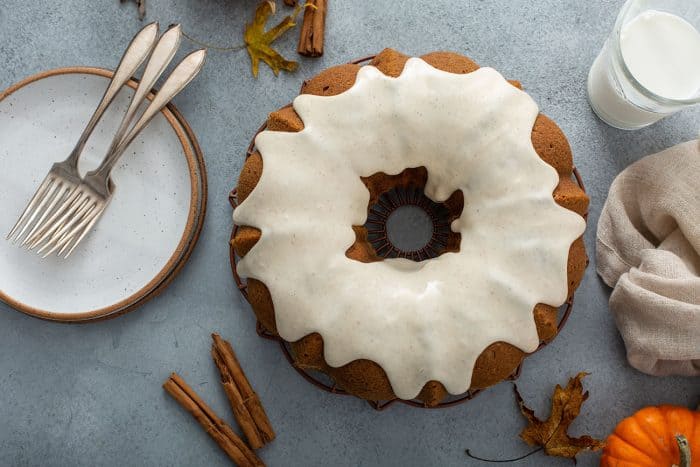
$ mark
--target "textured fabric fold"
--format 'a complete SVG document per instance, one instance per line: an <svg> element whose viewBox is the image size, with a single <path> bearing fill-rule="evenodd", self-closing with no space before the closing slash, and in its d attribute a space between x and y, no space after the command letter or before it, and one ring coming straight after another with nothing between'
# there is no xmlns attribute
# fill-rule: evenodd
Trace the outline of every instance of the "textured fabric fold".
<svg viewBox="0 0 700 467"><path fill-rule="evenodd" d="M597 240L597 271L606 284L614 289L610 298L610 309L625 343L629 363L640 371L654 375L700 375L700 141L696 140L676 146L645 158L631 165L614 180L598 223Z"/></svg>

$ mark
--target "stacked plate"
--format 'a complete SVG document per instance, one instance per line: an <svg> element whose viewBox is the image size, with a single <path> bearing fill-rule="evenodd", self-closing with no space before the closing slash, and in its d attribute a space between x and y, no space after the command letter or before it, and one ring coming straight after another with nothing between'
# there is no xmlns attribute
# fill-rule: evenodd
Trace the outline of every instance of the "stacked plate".
<svg viewBox="0 0 700 467"><path fill-rule="evenodd" d="M30 77L0 93L0 283L0 301L22 312L45 319L60 321L91 321L115 316L133 310L165 289L190 257L199 237L206 211L207 187L204 160L195 136L187 122L173 105L167 106L129 147L112 177L116 187L115 195L104 216L93 231L66 261L54 256L45 259L3 239L10 229L54 162L63 160L70 152L104 92L112 73L104 69L77 67L53 70ZM93 133L81 159L81 173L96 167L106 151L132 95L136 82L124 88Z"/></svg>

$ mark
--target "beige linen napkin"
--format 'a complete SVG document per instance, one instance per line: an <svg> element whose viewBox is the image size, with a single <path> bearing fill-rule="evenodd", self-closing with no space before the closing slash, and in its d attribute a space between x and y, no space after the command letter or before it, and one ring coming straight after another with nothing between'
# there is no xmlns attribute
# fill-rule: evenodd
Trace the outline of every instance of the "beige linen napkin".
<svg viewBox="0 0 700 467"><path fill-rule="evenodd" d="M645 158L631 165L614 180L598 224L597 239L597 272L607 284L614 288L610 300L610 307L626 346L628 362L640 371L654 375L700 375L700 140L681 144Z"/></svg>

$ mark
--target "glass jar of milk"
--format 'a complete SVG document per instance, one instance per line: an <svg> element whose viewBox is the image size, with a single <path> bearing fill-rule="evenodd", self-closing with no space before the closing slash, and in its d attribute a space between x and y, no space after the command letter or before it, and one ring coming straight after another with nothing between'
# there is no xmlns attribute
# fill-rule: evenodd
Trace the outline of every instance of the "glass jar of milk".
<svg viewBox="0 0 700 467"><path fill-rule="evenodd" d="M647 126L683 108L700 102L700 0L628 0L621 10L612 33L593 64L588 77L588 93L591 106L597 115L608 124L621 129L635 129Z"/></svg>

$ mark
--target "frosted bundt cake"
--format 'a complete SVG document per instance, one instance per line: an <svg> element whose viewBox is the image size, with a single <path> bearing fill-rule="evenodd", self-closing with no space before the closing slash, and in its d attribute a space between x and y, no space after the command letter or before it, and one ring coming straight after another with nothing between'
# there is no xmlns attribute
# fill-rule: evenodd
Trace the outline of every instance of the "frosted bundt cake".
<svg viewBox="0 0 700 467"><path fill-rule="evenodd" d="M582 238L589 199L572 178L573 163L568 141L554 122L538 112L538 107L516 82L509 82L493 69L481 68L468 58L453 53L437 52L412 59L387 48L364 67L350 64L332 67L306 82L293 104L270 114L266 129L255 138L256 150L245 162L237 187L239 205L233 213L237 230L231 244L240 258L237 272L247 280L248 298L263 329L289 342L297 367L325 372L341 389L367 400L417 399L432 407L449 396L495 384L511 375L526 355L556 336L558 309L574 293L588 263ZM424 197L446 228L429 251L407 254L380 247L371 223L390 214L393 199Z"/></svg>

